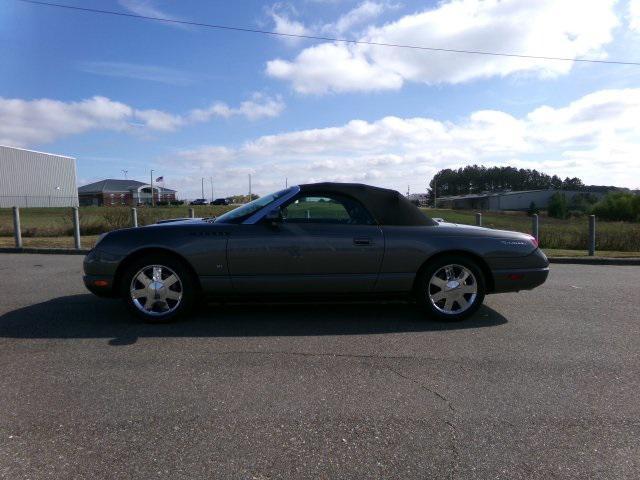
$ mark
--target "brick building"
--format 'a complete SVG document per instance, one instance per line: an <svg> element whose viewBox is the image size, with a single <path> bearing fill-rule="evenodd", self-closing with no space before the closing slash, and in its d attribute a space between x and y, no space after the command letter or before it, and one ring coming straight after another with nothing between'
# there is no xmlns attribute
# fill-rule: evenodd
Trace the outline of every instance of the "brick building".
<svg viewBox="0 0 640 480"><path fill-rule="evenodd" d="M107 179L101 181L82 186L78 188L78 196L80 205L85 206L116 206L123 205L134 206L142 204L151 204L151 188L150 184L133 180ZM156 203L161 202L172 202L176 200L176 191L153 184L153 196Z"/></svg>

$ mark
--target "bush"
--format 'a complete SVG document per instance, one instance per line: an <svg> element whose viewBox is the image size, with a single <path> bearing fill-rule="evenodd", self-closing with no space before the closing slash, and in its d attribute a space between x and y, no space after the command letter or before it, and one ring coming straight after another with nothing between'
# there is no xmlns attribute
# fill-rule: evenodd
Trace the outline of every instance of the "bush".
<svg viewBox="0 0 640 480"><path fill-rule="evenodd" d="M554 194L551 198L549 202L548 209L548 215L551 217L561 219L565 219L569 218L569 209L565 194L559 193Z"/></svg>
<svg viewBox="0 0 640 480"><path fill-rule="evenodd" d="M569 209L573 212L578 212L585 213L589 212L594 204L598 202L599 197L590 193L578 193L572 197L569 205Z"/></svg>
<svg viewBox="0 0 640 480"><path fill-rule="evenodd" d="M108 230L112 230L124 228L131 226L131 214L129 208L115 207L111 207L104 210L103 215L104 222L107 226Z"/></svg>
<svg viewBox="0 0 640 480"><path fill-rule="evenodd" d="M601 200L592 207L592 213L601 219L615 221L630 221L635 222L640 221L640 195L635 195L631 193L623 192L613 192L608 194Z"/></svg>

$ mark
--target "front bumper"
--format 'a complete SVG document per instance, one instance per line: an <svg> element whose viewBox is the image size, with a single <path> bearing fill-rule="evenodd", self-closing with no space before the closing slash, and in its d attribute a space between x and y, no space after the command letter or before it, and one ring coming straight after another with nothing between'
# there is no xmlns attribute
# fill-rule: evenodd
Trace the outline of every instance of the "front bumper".
<svg viewBox="0 0 640 480"><path fill-rule="evenodd" d="M105 297L113 297L117 296L117 295L114 289L113 280L112 276L94 275L84 275L83 280L86 288L92 293L98 296Z"/></svg>
<svg viewBox="0 0 640 480"><path fill-rule="evenodd" d="M118 295L114 284L115 274L117 263L113 262L112 258L105 258L105 253L93 248L86 256L83 263L83 269L85 274L83 277L84 284L88 290L96 295L104 297L114 297Z"/></svg>

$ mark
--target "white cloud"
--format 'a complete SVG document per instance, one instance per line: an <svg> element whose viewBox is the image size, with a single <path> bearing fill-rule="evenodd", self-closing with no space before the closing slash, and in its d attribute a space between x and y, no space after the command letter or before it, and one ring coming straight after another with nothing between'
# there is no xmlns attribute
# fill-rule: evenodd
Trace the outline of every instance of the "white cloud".
<svg viewBox="0 0 640 480"><path fill-rule="evenodd" d="M123 62L115 62L93 61L91 62L84 62L79 65L79 69L84 72L104 76L119 77L140 80L152 81L177 86L186 86L190 85L196 81L196 76L180 70L152 65L145 65Z"/></svg>
<svg viewBox="0 0 640 480"><path fill-rule="evenodd" d="M118 3L127 10L134 14L148 17L161 18L169 20L183 20L180 18L172 15L162 10L156 6L154 0L118 0ZM187 25L176 23L165 22L165 25L171 26L175 28L186 29L191 28Z"/></svg>
<svg viewBox="0 0 640 480"><path fill-rule="evenodd" d="M629 29L635 31L640 32L640 0L629 0L628 9L628 21Z"/></svg>
<svg viewBox="0 0 640 480"><path fill-rule="evenodd" d="M493 110L476 111L456 123L420 117L404 118L390 116L374 121L353 120L340 126L296 131L258 137L237 147L205 146L173 155L165 161L165 166L187 176L214 175L219 185L225 185L226 194L244 190L246 171L253 173L255 188L263 193L280 187L288 176L289 184L328 180L339 181L361 181L394 188L404 188L409 183L414 185L411 189L422 189L431 176L440 168L464 166L468 164L507 165L537 169L562 176L578 176L589 183L640 187L640 132L636 126L640 113L640 88L596 91L562 107L542 106L520 117Z"/></svg>
<svg viewBox="0 0 640 480"><path fill-rule="evenodd" d="M324 26L322 31L334 32L340 35L350 31L355 27L361 25L366 22L374 19L381 15L385 10L392 7L392 5L380 2L376 2L369 0L365 0L357 6L343 15L335 22Z"/></svg>
<svg viewBox="0 0 640 480"><path fill-rule="evenodd" d="M257 120L263 118L271 118L279 116L285 107L284 102L280 96L272 97L257 92L252 95L250 100L243 101L238 108L229 107L225 102L215 102L210 107L203 109L193 109L187 116L188 120L196 122L203 122L215 117L219 117L228 118L234 116L242 116L250 120Z"/></svg>
<svg viewBox="0 0 640 480"><path fill-rule="evenodd" d="M312 32L305 25L298 21L290 18L296 14L296 12L292 6L282 3L276 3L266 10L268 14L274 22L274 26L273 31L285 35L310 35ZM291 45L297 45L302 39L294 37L286 37L280 37L281 40Z"/></svg>
<svg viewBox="0 0 640 480"><path fill-rule="evenodd" d="M404 80L401 75L378 64L370 62L367 56L356 46L325 43L302 50L294 62L278 59L267 62L267 74L273 77L289 80L296 91L307 94L311 93L316 94L325 93L329 91L342 92L365 90L377 90L398 89L402 87Z"/></svg>
<svg viewBox="0 0 640 480"><path fill-rule="evenodd" d="M527 55L547 55L574 58L587 56L601 58L607 56L602 48L612 40L612 30L620 23L613 9L616 0L600 0L596 2L585 2L581 0L540 0L533 2L529 0L451 0L440 3L437 7L403 17L396 21L380 27L372 27L359 39L372 42L512 53ZM295 90L304 93L316 93L399 89L405 81L430 84L467 82L475 79L523 73L534 74L541 77L553 77L568 73L574 64L568 62L436 52L378 46L326 43L304 49L292 60L275 59L267 63L266 71L270 76L291 82Z"/></svg>
<svg viewBox="0 0 640 480"><path fill-rule="evenodd" d="M167 113L159 110L152 109L150 110L136 110L134 113L136 119L142 122L142 125L148 129L162 131L174 131L185 124L185 120L180 116Z"/></svg>
<svg viewBox="0 0 640 480"><path fill-rule="evenodd" d="M78 102L64 102L47 99L28 100L0 98L0 143L19 146L26 146L53 141L57 138L77 134L96 129L111 130L127 130L129 122L134 119L134 111L130 106L104 97L97 96Z"/></svg>
<svg viewBox="0 0 640 480"><path fill-rule="evenodd" d="M218 102L205 110L194 109L181 116L154 109L136 109L128 105L99 96L75 102L66 102L49 99L41 99L29 100L0 98L0 144L19 146L32 146L53 141L57 139L94 130L126 131L131 133L143 131L173 131L190 124L210 121L216 117L241 116L250 120L279 116L285 106L280 97L271 97L255 92L250 99L241 103L239 107L229 107L226 103Z"/></svg>

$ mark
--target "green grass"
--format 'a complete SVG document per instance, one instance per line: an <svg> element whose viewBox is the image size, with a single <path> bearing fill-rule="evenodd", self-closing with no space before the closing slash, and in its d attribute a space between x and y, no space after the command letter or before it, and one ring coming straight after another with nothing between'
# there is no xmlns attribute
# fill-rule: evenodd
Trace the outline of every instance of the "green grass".
<svg viewBox="0 0 640 480"><path fill-rule="evenodd" d="M71 208L23 208L21 212L22 233L25 246L40 246L31 243L43 242L47 244L56 243L73 246ZM561 249L565 250L586 251L588 236L588 224L587 217L560 220L541 215L539 222L541 247L546 251ZM131 226L130 207L80 207L81 231L84 244L90 245L90 236L96 236L104 232ZM597 221L596 251L623 252L640 252L640 223ZM531 233L531 218L520 212L507 213L483 213L483 225L487 227ZM176 206L174 207L138 208L138 219L140 225L150 224L162 219L188 217L189 206ZM423 209L430 217L439 217L451 222L475 225L475 211L469 211L434 209ZM0 246L13 246L12 209L0 209ZM219 215L233 208L232 206L193 206L196 217L206 217ZM324 209L332 205L323 205Z"/></svg>
<svg viewBox="0 0 640 480"><path fill-rule="evenodd" d="M22 208L20 213L23 238L36 237L73 236L72 213L71 208ZM131 227L131 211L129 207L80 207L80 213L81 235L95 235L116 229ZM196 217L209 217L219 215L233 208L232 206L174 206L170 207L141 207L137 209L139 226L155 223L159 220L184 217L189 217L189 208L194 208ZM0 209L0 236L13 236L12 209Z"/></svg>
<svg viewBox="0 0 640 480"><path fill-rule="evenodd" d="M584 257L588 256L587 250L578 250L556 249L543 249L544 253L550 258L557 257ZM596 257L611 258L640 258L640 251L636 252L607 251L606 251L596 251Z"/></svg>
<svg viewBox="0 0 640 480"><path fill-rule="evenodd" d="M586 250L588 242L588 216L564 220L556 219L540 214L539 221L540 246L544 249ZM596 227L596 249L603 251L634 252L640 251L640 223L598 221ZM531 233L531 218L523 212L490 213L486 212L483 215L483 226L493 228ZM464 224L475 225L475 211L433 209L423 209L429 216L442 218L450 222Z"/></svg>

